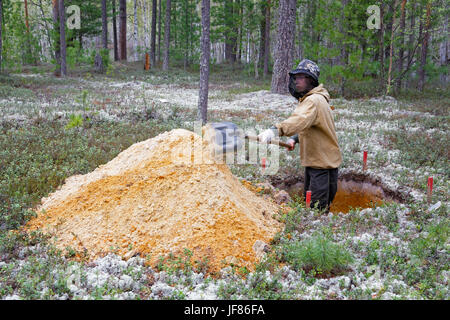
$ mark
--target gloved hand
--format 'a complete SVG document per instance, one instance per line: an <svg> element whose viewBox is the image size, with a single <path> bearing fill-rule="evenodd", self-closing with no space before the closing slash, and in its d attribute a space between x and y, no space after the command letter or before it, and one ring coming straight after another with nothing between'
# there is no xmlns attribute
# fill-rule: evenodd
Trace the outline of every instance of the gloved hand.
<svg viewBox="0 0 450 320"><path fill-rule="evenodd" d="M258 135L259 142L266 143L272 139L275 138L276 134L274 129L267 129Z"/></svg>
<svg viewBox="0 0 450 320"><path fill-rule="evenodd" d="M297 142L293 139L288 139L286 143L291 145L290 149L289 147L288 150L289 151L290 151L294 150L295 146L295 145Z"/></svg>

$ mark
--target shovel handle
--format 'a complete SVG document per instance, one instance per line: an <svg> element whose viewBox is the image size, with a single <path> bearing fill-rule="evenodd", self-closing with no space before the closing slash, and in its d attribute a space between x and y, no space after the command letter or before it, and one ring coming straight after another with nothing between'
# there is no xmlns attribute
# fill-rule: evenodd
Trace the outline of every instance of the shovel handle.
<svg viewBox="0 0 450 320"><path fill-rule="evenodd" d="M289 150L291 147L292 146L288 144L278 140L271 140L267 141L267 144L273 144L288 148ZM246 139L256 141L261 143L258 138L257 136L247 135L245 135L245 137Z"/></svg>

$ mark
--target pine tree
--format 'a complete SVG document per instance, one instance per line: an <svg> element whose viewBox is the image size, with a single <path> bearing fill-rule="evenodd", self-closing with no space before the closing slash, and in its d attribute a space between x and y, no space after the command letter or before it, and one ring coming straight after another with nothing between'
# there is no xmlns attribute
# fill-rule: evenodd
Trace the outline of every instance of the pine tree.
<svg viewBox="0 0 450 320"><path fill-rule="evenodd" d="M162 26L161 16L162 14L162 1L164 0L159 0L158 20L158 61L161 61L161 44Z"/></svg>
<svg viewBox="0 0 450 320"><path fill-rule="evenodd" d="M202 27L201 42L201 48L200 71L200 87L198 109L198 119L201 120L203 125L207 122L208 89L209 85L209 72L210 50L210 0L202 0L202 14L201 23Z"/></svg>
<svg viewBox="0 0 450 320"><path fill-rule="evenodd" d="M164 53L163 66L163 70L167 71L169 68L169 59L170 39L170 27L171 7L171 0L166 0L166 11L165 22L164 43Z"/></svg>
<svg viewBox="0 0 450 320"><path fill-rule="evenodd" d="M405 24L406 16L406 6L407 0L402 0L401 7L400 28L400 36L398 63L398 79L396 82L396 88L398 92L401 88L402 84L402 80L401 75L403 71L404 59L404 48L405 28L406 22Z"/></svg>
<svg viewBox="0 0 450 320"><path fill-rule="evenodd" d="M120 46L120 59L123 60L127 60L127 43L126 39L127 35L127 26L126 5L126 0L119 0L120 22L119 40Z"/></svg>
<svg viewBox="0 0 450 320"><path fill-rule="evenodd" d="M63 77L67 76L67 72L66 53L66 43L65 20L66 22L65 15L65 7L64 0L59 0L59 8L60 30L60 39L61 61L61 74Z"/></svg>
<svg viewBox="0 0 450 320"><path fill-rule="evenodd" d="M268 74L268 70L270 53L270 28L271 24L270 19L270 11L271 1L267 0L267 3L265 9L265 29L264 50L264 59L263 74L265 78Z"/></svg>
<svg viewBox="0 0 450 320"><path fill-rule="evenodd" d="M102 0L102 36L103 48L106 49L108 48L108 39L107 20L107 9L106 0Z"/></svg>
<svg viewBox="0 0 450 320"><path fill-rule="evenodd" d="M56 76L60 76L61 74L61 60L60 41L59 30L60 26L59 21L59 0L53 0L53 17L54 35L55 33L54 42L55 57L56 63L54 74Z"/></svg>
<svg viewBox="0 0 450 320"><path fill-rule="evenodd" d="M112 0L112 19L113 33L114 53L114 60L117 61L119 60L118 39L117 41L117 31L116 12L116 0Z"/></svg>
<svg viewBox="0 0 450 320"><path fill-rule="evenodd" d="M150 51L151 65L154 66L156 62L156 28L157 8L157 0L152 0L152 10L151 31L151 38L150 43L151 41Z"/></svg>
<svg viewBox="0 0 450 320"><path fill-rule="evenodd" d="M292 53L294 42L294 33L293 33L296 17L296 0L279 0L279 13L278 20L277 39L274 57L274 67L271 86L271 92L276 93L288 93L288 88L289 77L288 73L291 69L293 60Z"/></svg>
<svg viewBox="0 0 450 320"><path fill-rule="evenodd" d="M418 89L422 92L424 88L425 82L425 66L427 62L427 58L429 43L430 34L431 14L431 0L428 0L426 6L425 28L424 33L422 44L421 58L419 68L419 78Z"/></svg>
<svg viewBox="0 0 450 320"><path fill-rule="evenodd" d="M66 6L77 5L80 9L81 17L82 21L79 29L73 29L68 32L68 45L76 39L78 39L81 48L83 44L83 38L88 38L92 36L102 36L102 5L101 1L97 0L66 0Z"/></svg>
<svg viewBox="0 0 450 320"><path fill-rule="evenodd" d="M137 7L137 0L134 0L134 21L133 19L134 25L134 30L133 34L134 42L134 60L137 61L139 60L138 53L138 26Z"/></svg>
<svg viewBox="0 0 450 320"><path fill-rule="evenodd" d="M4 1L0 0L0 73L2 73L3 69L2 51L3 41L2 43L3 29L3 2Z"/></svg>

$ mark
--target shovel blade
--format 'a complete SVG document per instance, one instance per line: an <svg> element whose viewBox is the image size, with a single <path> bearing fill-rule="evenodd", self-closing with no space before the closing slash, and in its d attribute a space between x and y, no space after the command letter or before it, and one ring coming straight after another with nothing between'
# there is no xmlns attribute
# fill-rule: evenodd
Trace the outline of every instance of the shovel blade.
<svg viewBox="0 0 450 320"><path fill-rule="evenodd" d="M241 148L243 144L244 133L237 125L231 122L220 122L216 123L211 123L207 124L207 130L209 130L209 142L214 144L215 148L216 154L231 152L235 152Z"/></svg>

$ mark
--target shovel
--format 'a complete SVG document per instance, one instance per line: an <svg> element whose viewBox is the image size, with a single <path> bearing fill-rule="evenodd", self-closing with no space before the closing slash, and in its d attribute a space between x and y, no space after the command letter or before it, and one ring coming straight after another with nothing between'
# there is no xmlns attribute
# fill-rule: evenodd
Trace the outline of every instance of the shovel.
<svg viewBox="0 0 450 320"><path fill-rule="evenodd" d="M216 150L224 153L237 151L241 147L243 143L243 139L255 141L262 143L257 136L249 135L243 133L242 129L239 129L237 125L231 122L220 122L218 123L210 123L205 126L208 132L209 140L216 145ZM288 148L288 150L292 146L279 140L270 140L265 143L269 144L273 144Z"/></svg>

